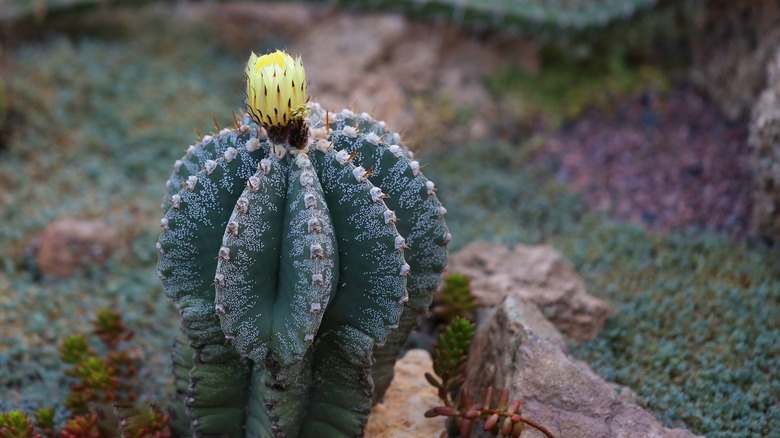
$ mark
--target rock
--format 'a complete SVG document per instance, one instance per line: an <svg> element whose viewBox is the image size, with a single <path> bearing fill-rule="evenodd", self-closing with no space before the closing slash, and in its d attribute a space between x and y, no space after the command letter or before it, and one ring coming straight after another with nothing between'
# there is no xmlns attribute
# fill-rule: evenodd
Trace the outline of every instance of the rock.
<svg viewBox="0 0 780 438"><path fill-rule="evenodd" d="M775 47L780 43L780 4L775 0L755 0L748 2L741 2L730 0L707 0L693 24L691 43L693 59L692 77L693 82L707 91L710 97L716 101L727 116L733 119L748 116L752 107L765 84L765 66L774 54Z"/></svg>
<svg viewBox="0 0 780 438"><path fill-rule="evenodd" d="M312 23L306 31L292 37L289 52L302 55L311 84L309 90L313 99L334 112L348 106L357 111L369 111L374 117L386 121L392 130L416 133L415 142L430 143L438 134L455 136L460 141L489 133L481 126L488 125L499 115L498 107L484 85L486 75L508 65L529 70L538 68L537 46L531 40L520 37L482 40L448 25L433 26L429 23L413 21L399 13L368 13L340 12ZM449 114L459 111L474 113L467 122L459 121L432 133L427 113L438 112ZM447 96L442 102L432 97ZM514 56L505 56L508 49Z"/></svg>
<svg viewBox="0 0 780 438"><path fill-rule="evenodd" d="M771 242L780 242L780 49L768 67L769 86L764 90L754 108L750 128L749 144L751 149L751 164L753 175L754 220L758 234Z"/></svg>
<svg viewBox="0 0 780 438"><path fill-rule="evenodd" d="M587 293L583 281L561 254L550 246L533 246L517 245L512 251L505 246L483 243L472 243L449 257L447 270L451 272L459 272L471 278L472 291L481 306L495 306L509 293L514 292L537 305L544 315L548 319L562 332L573 339L581 341L593 340L603 326L607 317L611 311L607 304Z"/></svg>
<svg viewBox="0 0 780 438"><path fill-rule="evenodd" d="M370 111L374 117L389 122L394 130L407 129L413 121L408 112L406 102L399 79L393 77L390 59L393 47L400 43L409 29L409 22L401 14L371 14L341 13L315 23L313 28L301 35L290 48L291 53L300 53L307 70L307 79L311 81L309 94L326 108L335 111L349 106L356 111Z"/></svg>
<svg viewBox="0 0 780 438"><path fill-rule="evenodd" d="M103 221L95 220L63 219L50 223L43 231L38 240L37 265L39 271L42 276L64 278L71 277L79 271L103 263L118 249L122 246L118 232Z"/></svg>
<svg viewBox="0 0 780 438"><path fill-rule="evenodd" d="M426 372L433 373L431 355L425 350L415 349L407 352L396 364L394 369L395 377L384 397L384 401L373 407L365 431L365 436L375 438L437 438L446 428L445 417L425 418L423 414L431 408L441 404L436 391L426 380L424 376Z"/></svg>
<svg viewBox="0 0 780 438"><path fill-rule="evenodd" d="M212 21L216 29L214 36L220 41L220 45L234 53L240 58L248 57L250 51L258 52L267 47L269 42L279 45L279 49L285 48L292 37L320 19L326 19L327 11L320 5L310 5L294 2L265 2L261 4L251 1L234 1L216 5L209 3L197 3L179 7L178 11L195 23L200 22Z"/></svg>
<svg viewBox="0 0 780 438"><path fill-rule="evenodd" d="M497 389L509 388L511 398L522 402L522 415L544 426L557 438L600 437L682 438L696 436L687 430L664 428L652 415L638 406L627 401L609 384L596 375L586 364L572 360L554 343L546 339L549 327L545 327L544 318L538 310L518 293L511 293L501 304L490 319L478 329L469 354L466 385L475 400L481 400L487 387L492 386ZM523 438L543 438L543 434L528 427Z"/></svg>
<svg viewBox="0 0 780 438"><path fill-rule="evenodd" d="M539 70L538 42L518 34L499 33L487 34L443 22L418 21L400 13L335 8L327 4L237 1L226 3L210 3L189 4L177 8L178 17L195 22L206 20L215 23L216 36L227 50L239 57L247 56L250 50L260 53L275 48L285 49L294 56L300 55L306 67L310 98L329 110L338 111L345 107L357 112L368 111L375 118L385 121L392 131L409 133L403 140L414 148L419 144L433 152L449 143L483 139L495 135L495 126L501 117L501 109L485 85L487 77L505 67L534 72Z"/></svg>

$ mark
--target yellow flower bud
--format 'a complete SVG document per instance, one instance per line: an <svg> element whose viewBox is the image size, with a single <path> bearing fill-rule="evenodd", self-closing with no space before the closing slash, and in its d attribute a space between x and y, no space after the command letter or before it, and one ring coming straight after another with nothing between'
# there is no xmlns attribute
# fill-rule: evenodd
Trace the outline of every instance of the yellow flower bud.
<svg viewBox="0 0 780 438"><path fill-rule="evenodd" d="M300 118L307 101L305 71L300 58L294 59L284 51L278 51L258 57L255 53L251 54L246 66L247 86L246 90L247 106L251 116L259 123L271 127L275 126L284 127L294 118Z"/></svg>

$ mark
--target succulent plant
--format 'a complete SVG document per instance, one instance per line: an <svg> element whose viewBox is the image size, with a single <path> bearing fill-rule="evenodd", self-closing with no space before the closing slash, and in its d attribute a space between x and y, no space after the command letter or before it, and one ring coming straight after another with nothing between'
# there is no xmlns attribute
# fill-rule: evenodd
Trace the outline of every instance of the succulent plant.
<svg viewBox="0 0 780 438"><path fill-rule="evenodd" d="M470 279L466 276L458 272L453 272L446 275L443 279L443 283L439 291L435 294L431 311L432 315L438 320L444 323L448 323L458 316L473 321L477 306L477 302L475 296L471 293Z"/></svg>
<svg viewBox="0 0 780 438"><path fill-rule="evenodd" d="M497 28L516 28L533 31L548 28L559 30L581 29L602 26L617 20L630 17L639 10L650 8L656 4L658 0L528 0L524 1L500 0L375 0L369 2L363 0L342 0L341 3L363 5L369 3L375 7L407 11L410 15L421 16L445 17L458 24L465 22L485 25Z"/></svg>
<svg viewBox="0 0 780 438"><path fill-rule="evenodd" d="M11 412L0 413L0 438L38 438L42 436L34 432L32 422L27 414L21 410L9 411Z"/></svg>
<svg viewBox="0 0 780 438"><path fill-rule="evenodd" d="M659 0L528 0L520 2L511 0L342 0L337 3L367 8L379 8L404 11L417 17L422 16L444 17L457 23L464 22L485 24L493 27L518 28L529 30L537 30L543 28L553 28L559 30L588 28L603 25L632 15L637 11L653 7ZM0 20L14 19L32 14L42 18L48 11L54 11L76 6L85 7L105 3L95 0L41 0L37 3L20 0L11 0L7 8L0 12ZM314 3L323 3L323 0L308 0Z"/></svg>
<svg viewBox="0 0 780 438"><path fill-rule="evenodd" d="M439 334L433 356L433 369L435 376L429 372L425 374L427 381L436 388L443 405L436 406L426 411L425 416L429 418L441 416L449 417L452 421L451 426L456 426L460 438L469 438L478 420L483 421L482 430L494 436L520 438L523 431L529 426L549 438L554 438L551 432L531 419L522 415L522 403L518 400L510 400L509 390L504 388L496 400L493 387L487 387L483 403L474 403L467 389L461 387L465 379L464 371L468 357L469 348L474 335L475 324L460 316L455 316ZM463 277L456 277L455 282L461 284Z"/></svg>
<svg viewBox="0 0 780 438"><path fill-rule="evenodd" d="M278 52L260 57L252 55L246 69L248 114L232 128L221 129L189 147L183 158L175 163L164 208L158 270L167 294L181 312L184 340L176 343L173 354L177 393L186 401L181 411L190 421L173 418L171 423L196 436L361 436L372 402L380 399L392 377L393 364L410 330L430 303L446 261L446 244L451 238L442 218L446 212L436 197L434 183L426 179L401 138L367 114L344 110L335 114L307 102L305 75L300 61Z"/></svg>

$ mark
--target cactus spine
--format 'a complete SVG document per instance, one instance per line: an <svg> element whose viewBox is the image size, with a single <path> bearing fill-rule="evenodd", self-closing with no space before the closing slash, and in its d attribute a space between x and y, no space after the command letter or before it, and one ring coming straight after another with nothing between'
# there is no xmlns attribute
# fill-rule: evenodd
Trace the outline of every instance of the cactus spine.
<svg viewBox="0 0 780 438"><path fill-rule="evenodd" d="M333 115L314 103L300 109L280 91L277 101L292 109L293 121L262 120L256 107L234 129L224 129L214 136L206 136L173 165L159 243L159 273L167 294L182 314L182 332L188 340L175 344L174 359L177 393L185 403L179 414L189 417L189 429L180 432L197 436L361 436L372 401L380 399L392 376L392 366L410 330L429 303L446 261L446 245L450 238L442 217L446 211L436 197L434 184L422 175L420 167L398 136L365 113L358 115L348 110ZM183 430L187 422L174 418L172 423ZM278 69L279 77L300 77ZM274 69L285 67L283 58Z"/></svg>

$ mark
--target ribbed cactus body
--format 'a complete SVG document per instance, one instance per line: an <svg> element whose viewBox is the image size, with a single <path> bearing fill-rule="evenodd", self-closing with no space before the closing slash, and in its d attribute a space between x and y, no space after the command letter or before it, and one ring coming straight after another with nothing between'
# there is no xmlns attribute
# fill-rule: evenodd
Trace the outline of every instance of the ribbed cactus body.
<svg viewBox="0 0 780 438"><path fill-rule="evenodd" d="M392 376L392 365L417 318L426 309L446 261L446 244L450 237L442 219L445 212L435 195L433 184L424 177L397 135L386 131L383 123L346 110L333 115L312 104L307 119L309 143L298 148L270 142L264 129L247 120L235 129L225 129L189 148L169 180L163 231L158 246L160 253L159 272L167 294L181 312L183 331L189 341L189 350L177 345L176 376L184 377L183 367L190 366L185 400L193 434L204 436L360 436L373 398L380 398ZM186 385L177 383L180 394ZM378 391L374 391L372 368Z"/></svg>
<svg viewBox="0 0 780 438"><path fill-rule="evenodd" d="M416 17L424 16L441 17L459 23L479 24L497 28L517 28L525 30L537 31L541 29L565 30L582 29L605 25L614 21L628 18L638 11L651 8L656 4L657 0L528 0L521 1L513 0L373 0L369 2L362 0L342 0L341 3L363 6L369 3L374 7L405 11L410 15Z"/></svg>

